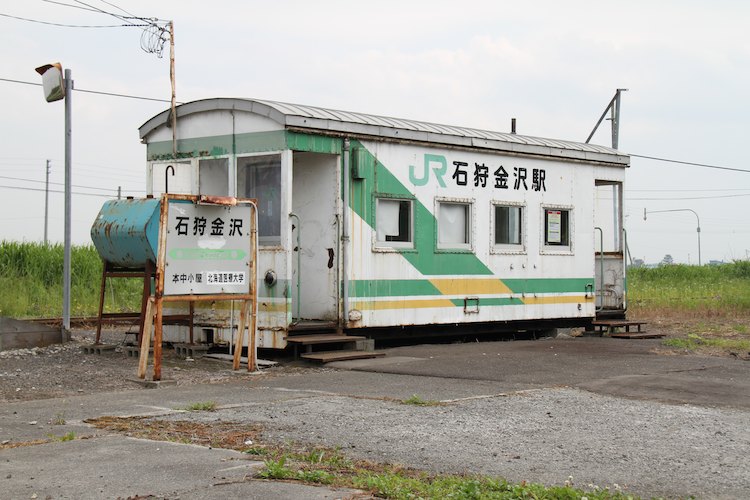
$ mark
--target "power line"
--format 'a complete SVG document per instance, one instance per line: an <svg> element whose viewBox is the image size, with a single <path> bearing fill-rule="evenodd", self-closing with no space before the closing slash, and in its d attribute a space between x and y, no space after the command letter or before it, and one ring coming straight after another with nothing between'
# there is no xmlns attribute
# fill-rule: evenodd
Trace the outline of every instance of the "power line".
<svg viewBox="0 0 750 500"><path fill-rule="evenodd" d="M120 15L110 12L104 10L79 0L73 0L77 3L85 6L90 8L97 12L114 17L130 24L133 25L128 19Z"/></svg>
<svg viewBox="0 0 750 500"><path fill-rule="evenodd" d="M4 179L21 181L46 184L46 181L37 180L24 178L5 176L0 175L0 178ZM104 188L91 186L77 185L72 185L72 187L97 190L106 191L116 191L116 189L110 188ZM64 183L50 181L49 184L56 185L64 185Z"/></svg>
<svg viewBox="0 0 750 500"><path fill-rule="evenodd" d="M127 14L132 17L136 17L135 15L116 5L115 4L105 0L100 0L101 2L111 6Z"/></svg>
<svg viewBox="0 0 750 500"><path fill-rule="evenodd" d="M159 102L171 103L171 100L154 98L109 92L89 90L78 88L74 88L73 91L78 92L102 95L117 97ZM42 83L33 82L4 78L0 78L0 81L37 86L42 86ZM183 104L181 101L176 104Z"/></svg>
<svg viewBox="0 0 750 500"><path fill-rule="evenodd" d="M735 188L713 189L632 189L628 188L624 191L629 192L697 192L716 192L739 191L750 191L750 188Z"/></svg>
<svg viewBox="0 0 750 500"><path fill-rule="evenodd" d="M634 154L629 154L629 156L634 157L659 161L666 162L675 163L706 168L718 169L732 171L736 171L741 172L750 173L750 170L728 167L720 166L698 163L675 160L657 157Z"/></svg>
<svg viewBox="0 0 750 500"><path fill-rule="evenodd" d="M43 2L74 8L82 10L94 12L99 12L93 8L89 8L81 6L70 4L58 1L50 0L42 0Z"/></svg>
<svg viewBox="0 0 750 500"><path fill-rule="evenodd" d="M45 192L46 190L41 188L37 188L25 187L14 186L0 185L0 188L21 190L30 191ZM72 192L71 194L87 196L92 196L108 198L112 198L112 196L108 195L93 193ZM58 190L49 190L50 193L55 193L64 194L64 191Z"/></svg>
<svg viewBox="0 0 750 500"><path fill-rule="evenodd" d="M131 23L120 25L77 25L58 23L44 21L16 16L4 13L0 13L0 16L28 22L59 27L76 28L117 28L122 27L139 26Z"/></svg>
<svg viewBox="0 0 750 500"><path fill-rule="evenodd" d="M662 201L685 200L690 200L713 199L728 198L745 197L750 196L750 192L746 194L722 195L713 196L695 197L685 197L663 198L627 198L628 201Z"/></svg>

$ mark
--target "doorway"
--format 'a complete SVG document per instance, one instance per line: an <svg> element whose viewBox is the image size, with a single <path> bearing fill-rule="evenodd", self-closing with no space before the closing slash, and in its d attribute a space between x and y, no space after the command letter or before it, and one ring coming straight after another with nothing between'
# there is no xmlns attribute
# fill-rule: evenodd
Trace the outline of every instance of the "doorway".
<svg viewBox="0 0 750 500"><path fill-rule="evenodd" d="M289 222L292 226L292 275L289 287L292 300L292 315L295 321L337 321L339 296L338 289L339 249L338 240L339 226L338 221L339 179L338 172L339 156L330 154L295 152L293 156L292 191L292 213Z"/></svg>

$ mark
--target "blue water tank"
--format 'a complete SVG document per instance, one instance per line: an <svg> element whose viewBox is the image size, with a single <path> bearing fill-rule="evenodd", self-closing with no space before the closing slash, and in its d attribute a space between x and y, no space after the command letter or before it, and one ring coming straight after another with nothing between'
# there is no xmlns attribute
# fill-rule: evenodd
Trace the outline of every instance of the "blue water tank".
<svg viewBox="0 0 750 500"><path fill-rule="evenodd" d="M91 229L91 236L93 243L102 259L113 264L129 268L139 268L144 267L147 261L156 262L158 251L158 242L160 207L160 199L147 198L143 199L131 199L111 200L104 203Z"/></svg>

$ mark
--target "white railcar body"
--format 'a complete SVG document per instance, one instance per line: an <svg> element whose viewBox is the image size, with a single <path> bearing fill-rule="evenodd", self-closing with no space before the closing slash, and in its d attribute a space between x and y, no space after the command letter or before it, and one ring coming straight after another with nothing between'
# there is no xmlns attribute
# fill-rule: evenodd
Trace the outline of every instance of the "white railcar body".
<svg viewBox="0 0 750 500"><path fill-rule="evenodd" d="M566 324L591 320L601 311L624 312L626 305L622 192L628 156L604 147L272 102L243 99L208 99L177 107L177 155L172 154L172 131L167 125L167 111L156 116L140 127L142 141L147 145L149 193L172 192L245 197L258 199L260 239L257 334L260 347L285 347L287 333L303 322L317 322L345 329L358 329L450 324ZM230 341L236 314L231 309L197 308L196 321L215 341ZM166 333L173 340L184 340L187 331L176 327Z"/></svg>

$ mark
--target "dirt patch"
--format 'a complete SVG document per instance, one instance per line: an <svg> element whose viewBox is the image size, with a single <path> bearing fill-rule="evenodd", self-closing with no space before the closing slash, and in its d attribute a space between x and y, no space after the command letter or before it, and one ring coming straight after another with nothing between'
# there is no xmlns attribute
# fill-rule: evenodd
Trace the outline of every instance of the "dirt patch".
<svg viewBox="0 0 750 500"><path fill-rule="evenodd" d="M261 426L256 424L238 424L230 422L218 422L206 423L181 420L169 420L151 419L144 417L112 417L106 416L84 421L100 429L122 433L128 436L154 440L187 443L211 447L244 451L259 441Z"/></svg>
<svg viewBox="0 0 750 500"><path fill-rule="evenodd" d="M750 361L750 316L738 315L721 316L696 313L675 314L636 312L631 315L648 322L645 327L649 333L660 333L666 336L655 352L668 355L689 355L693 354L736 358Z"/></svg>
<svg viewBox="0 0 750 500"><path fill-rule="evenodd" d="M142 390L141 386L132 382L136 376L138 357L128 357L124 349L126 342L134 339L134 335L126 335L127 330L119 329L102 331L102 343L116 345L115 351L104 354L84 354L81 347L93 345L94 339L94 330L74 330L70 342L37 348L0 351L0 401L22 401L55 398L91 393ZM165 346L163 350L162 376L175 381L177 385L221 383L238 379L231 371L231 363L203 358L190 361L176 357L174 350ZM312 369L289 366L283 367L265 368L263 374L252 377L271 377L280 372L286 373ZM150 361L147 378L151 376L152 365Z"/></svg>

